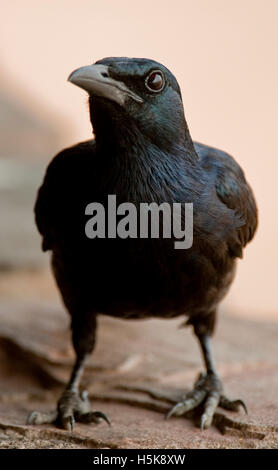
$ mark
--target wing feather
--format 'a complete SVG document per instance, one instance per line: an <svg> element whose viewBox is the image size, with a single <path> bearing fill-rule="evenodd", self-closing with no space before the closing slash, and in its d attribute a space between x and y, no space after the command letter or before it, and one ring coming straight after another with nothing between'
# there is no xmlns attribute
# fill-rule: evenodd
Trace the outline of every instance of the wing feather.
<svg viewBox="0 0 278 470"><path fill-rule="evenodd" d="M253 238L257 225L257 208L254 196L251 188L247 182L244 173L232 156L220 150L197 143L194 143L195 148L198 155L201 160L202 167L207 171L213 173L215 180L215 187L217 195L221 202L234 212L237 217L241 222L240 227L237 228L237 240L234 241L234 250L238 252L235 256L240 256L243 247Z"/></svg>

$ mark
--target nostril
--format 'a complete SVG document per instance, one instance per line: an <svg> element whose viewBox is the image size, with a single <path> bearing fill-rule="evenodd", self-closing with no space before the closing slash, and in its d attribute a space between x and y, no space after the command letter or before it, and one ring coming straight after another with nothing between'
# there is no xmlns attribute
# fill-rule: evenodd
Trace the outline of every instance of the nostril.
<svg viewBox="0 0 278 470"><path fill-rule="evenodd" d="M101 75L106 78L108 77L108 73L106 72L101 72Z"/></svg>

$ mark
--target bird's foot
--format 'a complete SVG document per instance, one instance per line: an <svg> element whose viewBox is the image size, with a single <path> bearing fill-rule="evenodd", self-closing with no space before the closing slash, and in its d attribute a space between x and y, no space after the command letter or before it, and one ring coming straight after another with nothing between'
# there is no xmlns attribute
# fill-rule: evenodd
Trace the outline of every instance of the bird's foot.
<svg viewBox="0 0 278 470"><path fill-rule="evenodd" d="M241 400L229 400L222 392L222 385L220 380L216 374L211 373L209 374L201 374L194 385L194 389L185 395L184 399L173 406L166 416L166 418L170 418L172 416L179 416L183 415L191 410L193 410L202 404L204 408L201 417L200 425L201 429L207 429L211 424L215 415L216 408L219 406L227 410L238 411L242 407L247 414L247 409L245 403Z"/></svg>
<svg viewBox="0 0 278 470"><path fill-rule="evenodd" d="M243 433L244 435L261 439L263 435L261 431L257 426L231 419L222 413L216 411L217 406L230 411L239 411L241 406L247 414L246 406L242 400L230 400L223 395L221 382L217 376L212 374L202 374L198 377L193 390L185 394L180 390L164 390L150 385L126 384L121 384L116 387L117 390L124 392L123 396L115 394L109 394L106 398L103 393L99 397L95 394L95 398L105 399L123 403L128 403L133 406L137 406L158 411L165 414L166 418L172 416L180 416L185 415L185 417L196 422L201 423L201 428L207 428L212 424L223 434L229 429L237 430ZM130 397L125 394L127 393L137 394ZM146 398L141 398L138 394L146 395Z"/></svg>
<svg viewBox="0 0 278 470"><path fill-rule="evenodd" d="M110 426L110 421L106 415L100 411L90 411L90 405L86 391L83 391L80 397L77 392L69 390L65 390L58 401L57 410L47 413L43 413L36 411L31 412L27 420L27 424L41 424L52 423L62 427L62 428L73 431L75 421L88 424L91 423L98 423L102 420L106 421Z"/></svg>

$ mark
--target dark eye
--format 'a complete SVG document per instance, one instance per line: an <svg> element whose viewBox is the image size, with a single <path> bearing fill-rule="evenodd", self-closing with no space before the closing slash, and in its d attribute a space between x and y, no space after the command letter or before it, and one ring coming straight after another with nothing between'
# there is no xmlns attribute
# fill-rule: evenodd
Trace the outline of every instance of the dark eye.
<svg viewBox="0 0 278 470"><path fill-rule="evenodd" d="M145 81L145 84L148 89L154 92L158 92L162 90L164 86L165 81L163 75L161 71L152 71L147 77Z"/></svg>

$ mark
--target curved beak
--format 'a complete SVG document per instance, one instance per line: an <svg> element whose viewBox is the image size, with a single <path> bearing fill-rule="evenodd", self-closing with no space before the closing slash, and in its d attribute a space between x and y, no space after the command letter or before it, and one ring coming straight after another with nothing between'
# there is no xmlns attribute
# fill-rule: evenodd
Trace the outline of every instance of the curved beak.
<svg viewBox="0 0 278 470"><path fill-rule="evenodd" d="M79 68L72 72L68 78L68 81L85 90L90 94L97 96L103 97L116 102L122 106L124 106L127 96L139 103L143 103L143 99L127 87L124 82L115 79L109 76L109 67L101 64L94 64Z"/></svg>

